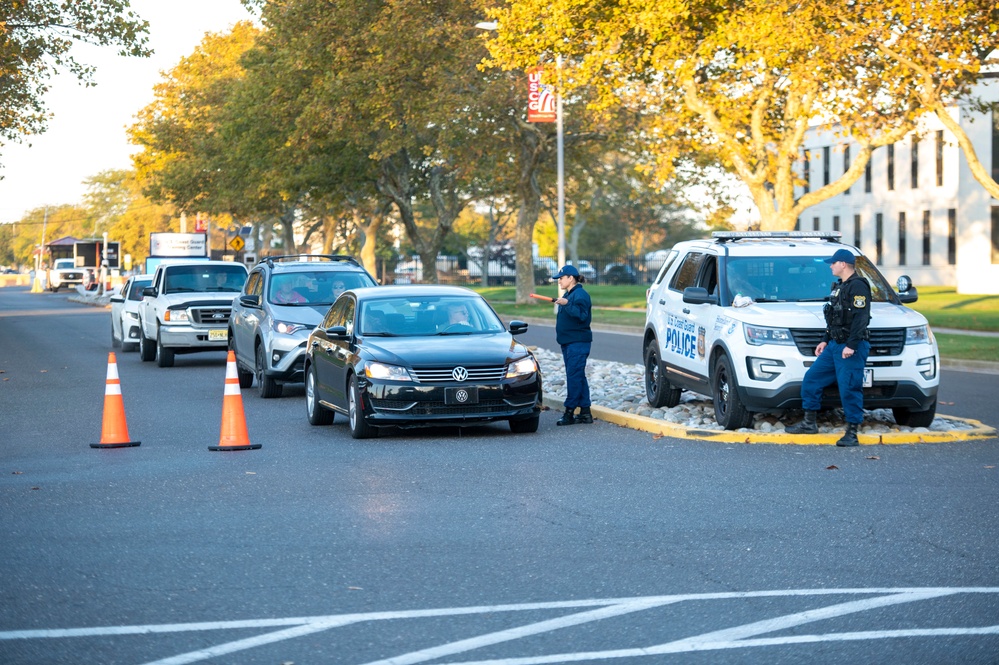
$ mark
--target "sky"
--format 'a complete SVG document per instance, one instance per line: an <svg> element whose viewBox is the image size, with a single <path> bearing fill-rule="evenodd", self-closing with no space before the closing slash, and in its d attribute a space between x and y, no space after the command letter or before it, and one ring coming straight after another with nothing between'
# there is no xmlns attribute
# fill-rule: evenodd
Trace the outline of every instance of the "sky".
<svg viewBox="0 0 999 665"><path fill-rule="evenodd" d="M96 66L95 87L83 87L72 74L60 73L49 79L50 90L45 97L46 107L52 115L46 133L26 138L25 143L9 143L0 149L0 223L19 221L27 211L40 207L80 203L86 189L83 181L105 170L131 168L130 155L138 149L127 141L126 128L139 110L153 101L153 86L161 80L161 72L171 70L182 57L191 54L207 32L226 32L236 22L253 18L237 0L131 0L132 10L149 23L149 44L156 52L149 58L129 58L118 56L114 47L74 46L72 53L79 62Z"/></svg>

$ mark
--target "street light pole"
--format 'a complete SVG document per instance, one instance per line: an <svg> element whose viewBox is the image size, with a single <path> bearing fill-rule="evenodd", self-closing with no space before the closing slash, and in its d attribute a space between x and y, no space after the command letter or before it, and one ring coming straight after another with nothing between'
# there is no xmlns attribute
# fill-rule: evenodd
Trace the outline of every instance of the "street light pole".
<svg viewBox="0 0 999 665"><path fill-rule="evenodd" d="M563 121L563 102L561 92L561 56L557 56L557 65L559 73L558 89L556 97L557 150L557 228L558 250L558 265L560 269L566 262L565 217L564 184L564 144Z"/></svg>

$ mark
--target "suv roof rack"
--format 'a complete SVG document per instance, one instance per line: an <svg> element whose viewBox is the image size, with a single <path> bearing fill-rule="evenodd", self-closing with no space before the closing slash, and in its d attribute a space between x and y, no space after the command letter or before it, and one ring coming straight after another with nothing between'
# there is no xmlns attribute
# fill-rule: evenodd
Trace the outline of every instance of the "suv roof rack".
<svg viewBox="0 0 999 665"><path fill-rule="evenodd" d="M712 233L712 237L719 243L750 239L820 239L832 242L838 242L842 236L841 232L807 231L717 231Z"/></svg>
<svg viewBox="0 0 999 665"><path fill-rule="evenodd" d="M270 256L261 259L258 263L266 263L272 267L275 262L346 262L360 267L361 265L354 256L345 255L305 254L288 255Z"/></svg>

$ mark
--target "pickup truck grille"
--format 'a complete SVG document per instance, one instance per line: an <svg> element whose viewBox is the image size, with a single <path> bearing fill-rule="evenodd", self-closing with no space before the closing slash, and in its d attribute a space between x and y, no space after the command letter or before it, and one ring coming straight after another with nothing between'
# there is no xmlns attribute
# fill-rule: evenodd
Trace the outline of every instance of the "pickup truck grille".
<svg viewBox="0 0 999 665"><path fill-rule="evenodd" d="M223 325L228 323L231 312L231 307L226 306L222 307L194 307L190 309L192 321L197 324L210 325Z"/></svg>
<svg viewBox="0 0 999 665"><path fill-rule="evenodd" d="M905 341L905 328L877 329L869 329L871 349L869 357L882 356L896 356L902 353ZM791 329L791 333L798 350L807 357L815 356L815 348L821 341L825 331L814 329Z"/></svg>

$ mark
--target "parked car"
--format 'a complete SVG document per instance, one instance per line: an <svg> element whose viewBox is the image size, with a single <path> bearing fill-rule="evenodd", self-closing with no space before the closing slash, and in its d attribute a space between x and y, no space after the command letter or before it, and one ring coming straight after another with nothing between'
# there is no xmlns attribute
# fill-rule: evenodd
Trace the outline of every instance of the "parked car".
<svg viewBox="0 0 999 665"><path fill-rule="evenodd" d="M250 388L255 378L260 396L266 398L281 397L284 384L304 382L303 366L308 336L340 294L347 289L378 285L376 281L354 257L343 255L306 255L268 257L259 262L252 270L241 294L234 303L229 324L229 348L235 352L237 370L241 388Z"/></svg>
<svg viewBox="0 0 999 665"><path fill-rule="evenodd" d="M626 263L611 263L604 268L602 282L615 285L626 284L638 284L638 276L632 266Z"/></svg>
<svg viewBox="0 0 999 665"><path fill-rule="evenodd" d="M528 330L528 324L513 320L507 328L486 301L472 290L453 286L419 285L355 289L342 294L309 337L305 361L307 417L311 425L329 425L337 413L347 417L352 437L359 439L375 436L381 428L445 425L458 426L506 420L513 432L530 433L538 430L542 401L542 379L538 362L528 347L515 338Z"/></svg>
<svg viewBox="0 0 999 665"><path fill-rule="evenodd" d="M917 301L918 293L907 276L899 277L897 294L874 264L856 248L839 243L840 233L812 232L715 232L712 240L692 240L675 245L648 294L643 350L647 399L652 407L676 406L682 389L713 396L717 423L730 430L751 425L754 412L801 407L800 388L806 369L814 362L816 346L821 342L825 328L823 309L835 279L824 260L841 248L856 255L856 272L871 285L870 353L864 375L864 408L891 408L897 424L925 428L934 420L939 382L940 354L926 318L904 305ZM839 406L839 393L833 385L823 395L823 409Z"/></svg>
<svg viewBox="0 0 999 665"><path fill-rule="evenodd" d="M111 338L112 348L120 348L124 351L138 350L140 334L139 317L139 306L142 301L142 290L151 285L153 275L136 275L129 278L110 298L111 314Z"/></svg>
<svg viewBox="0 0 999 665"><path fill-rule="evenodd" d="M596 269L592 265L590 262L584 259L581 259L575 262L570 260L568 263L575 265L580 275L584 277L587 282L595 282L597 275ZM557 271L551 273L555 274Z"/></svg>
<svg viewBox="0 0 999 665"><path fill-rule="evenodd" d="M61 258L55 260L52 267L48 272L47 277L49 290L56 292L61 288L74 286L82 284L84 279L84 273L83 269L76 266L74 258Z"/></svg>

